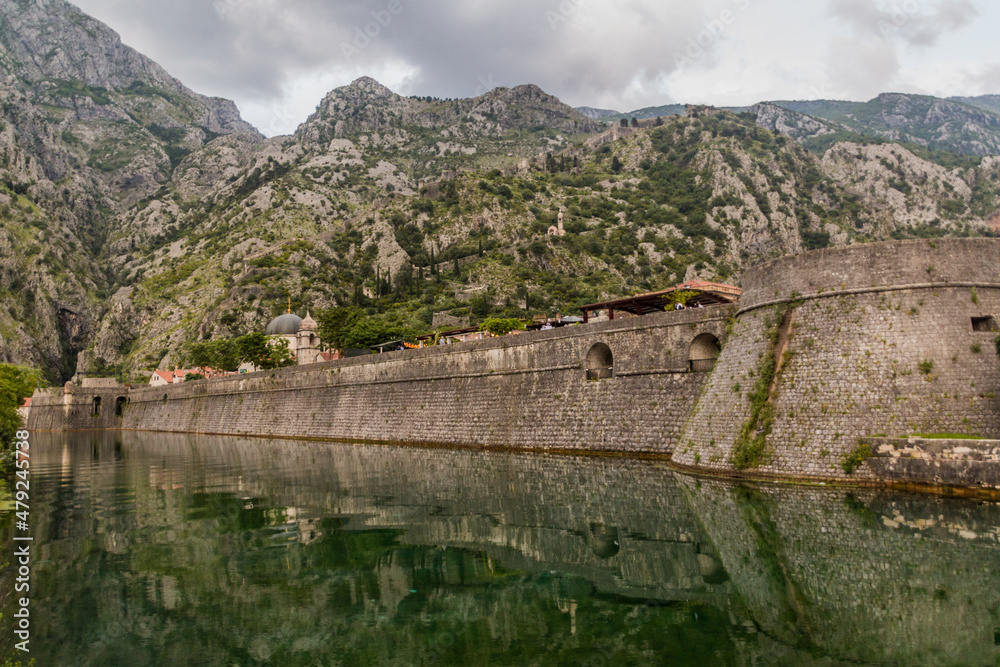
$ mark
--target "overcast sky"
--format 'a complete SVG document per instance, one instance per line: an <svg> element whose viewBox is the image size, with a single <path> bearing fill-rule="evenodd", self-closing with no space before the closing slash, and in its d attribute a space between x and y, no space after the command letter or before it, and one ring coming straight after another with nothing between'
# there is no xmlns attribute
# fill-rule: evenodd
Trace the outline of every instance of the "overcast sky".
<svg viewBox="0 0 1000 667"><path fill-rule="evenodd" d="M984 0L482 0L147 0L76 0L75 4L121 33L124 42L148 55L197 92L235 99L245 117L267 135L289 133L313 111L325 93L362 75L372 76L401 94L468 98L494 87L534 83L572 105L628 110L674 102L740 106L767 99L869 99L881 92L917 92L942 96L1000 93L1000 58L995 35L1000 23L1000 2Z"/></svg>

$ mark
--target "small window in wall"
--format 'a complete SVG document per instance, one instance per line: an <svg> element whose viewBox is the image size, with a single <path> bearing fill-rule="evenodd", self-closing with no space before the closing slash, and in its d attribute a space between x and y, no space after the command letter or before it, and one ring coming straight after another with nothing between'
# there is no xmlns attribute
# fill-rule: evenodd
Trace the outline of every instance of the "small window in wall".
<svg viewBox="0 0 1000 667"><path fill-rule="evenodd" d="M127 402L127 398L123 396L116 397L115 414L117 418L123 416L125 406Z"/></svg>
<svg viewBox="0 0 1000 667"><path fill-rule="evenodd" d="M973 331L980 332L993 332L1000 331L995 318L991 316L985 316L981 317L972 317L972 325Z"/></svg>
<svg viewBox="0 0 1000 667"><path fill-rule="evenodd" d="M100 415L102 398L99 396L95 396L93 399L93 411L92 416L96 417Z"/></svg>
<svg viewBox="0 0 1000 667"><path fill-rule="evenodd" d="M586 379L594 381L613 378L613 355L610 349L606 344L598 343L593 346L588 353L586 359Z"/></svg>
<svg viewBox="0 0 1000 667"><path fill-rule="evenodd" d="M690 372L707 372L712 370L721 352L721 347L718 338L711 334L707 333L703 333L695 338L692 342L689 351L688 359Z"/></svg>

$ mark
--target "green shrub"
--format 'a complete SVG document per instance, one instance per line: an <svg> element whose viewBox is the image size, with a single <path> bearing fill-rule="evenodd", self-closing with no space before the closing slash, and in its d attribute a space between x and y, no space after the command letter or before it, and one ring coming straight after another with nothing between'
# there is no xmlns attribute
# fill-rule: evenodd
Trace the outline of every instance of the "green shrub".
<svg viewBox="0 0 1000 667"><path fill-rule="evenodd" d="M490 318L483 321L480 326L480 330L487 331L495 336L504 336L516 330L521 330L525 329L525 325L523 321L515 318Z"/></svg>
<svg viewBox="0 0 1000 667"><path fill-rule="evenodd" d="M868 443L861 443L850 452L844 455L842 466L845 474L852 474L863 462L874 455Z"/></svg>
<svg viewBox="0 0 1000 667"><path fill-rule="evenodd" d="M929 375L933 372L934 364L933 360L928 359L918 362L918 371L923 375Z"/></svg>

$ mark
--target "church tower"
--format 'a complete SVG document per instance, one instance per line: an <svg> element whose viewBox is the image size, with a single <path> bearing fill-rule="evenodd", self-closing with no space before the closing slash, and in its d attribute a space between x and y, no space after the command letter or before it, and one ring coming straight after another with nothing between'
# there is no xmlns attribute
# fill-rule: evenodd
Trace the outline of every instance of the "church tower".
<svg viewBox="0 0 1000 667"><path fill-rule="evenodd" d="M318 325L308 312L306 316L301 322L297 333L296 350L297 364L302 365L316 363L322 360L320 352L320 339L317 331Z"/></svg>

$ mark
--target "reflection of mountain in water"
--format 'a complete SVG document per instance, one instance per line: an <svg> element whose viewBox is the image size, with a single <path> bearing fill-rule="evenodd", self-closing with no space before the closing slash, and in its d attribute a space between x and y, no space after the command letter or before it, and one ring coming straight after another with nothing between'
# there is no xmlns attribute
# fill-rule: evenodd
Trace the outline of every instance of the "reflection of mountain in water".
<svg viewBox="0 0 1000 667"><path fill-rule="evenodd" d="M124 433L57 436L36 458L35 527L46 557L36 562L36 578L46 583L35 599L48 618L38 622L55 661L82 650L92 664L127 655L138 665L175 651L178 664L332 662L335 655L342 664L451 664L648 663L669 656L675 664L849 661L993 664L999 654L992 639L1000 600L1000 519L995 506L906 496L735 486L680 477L660 466L630 460L597 460L494 453Z"/></svg>

